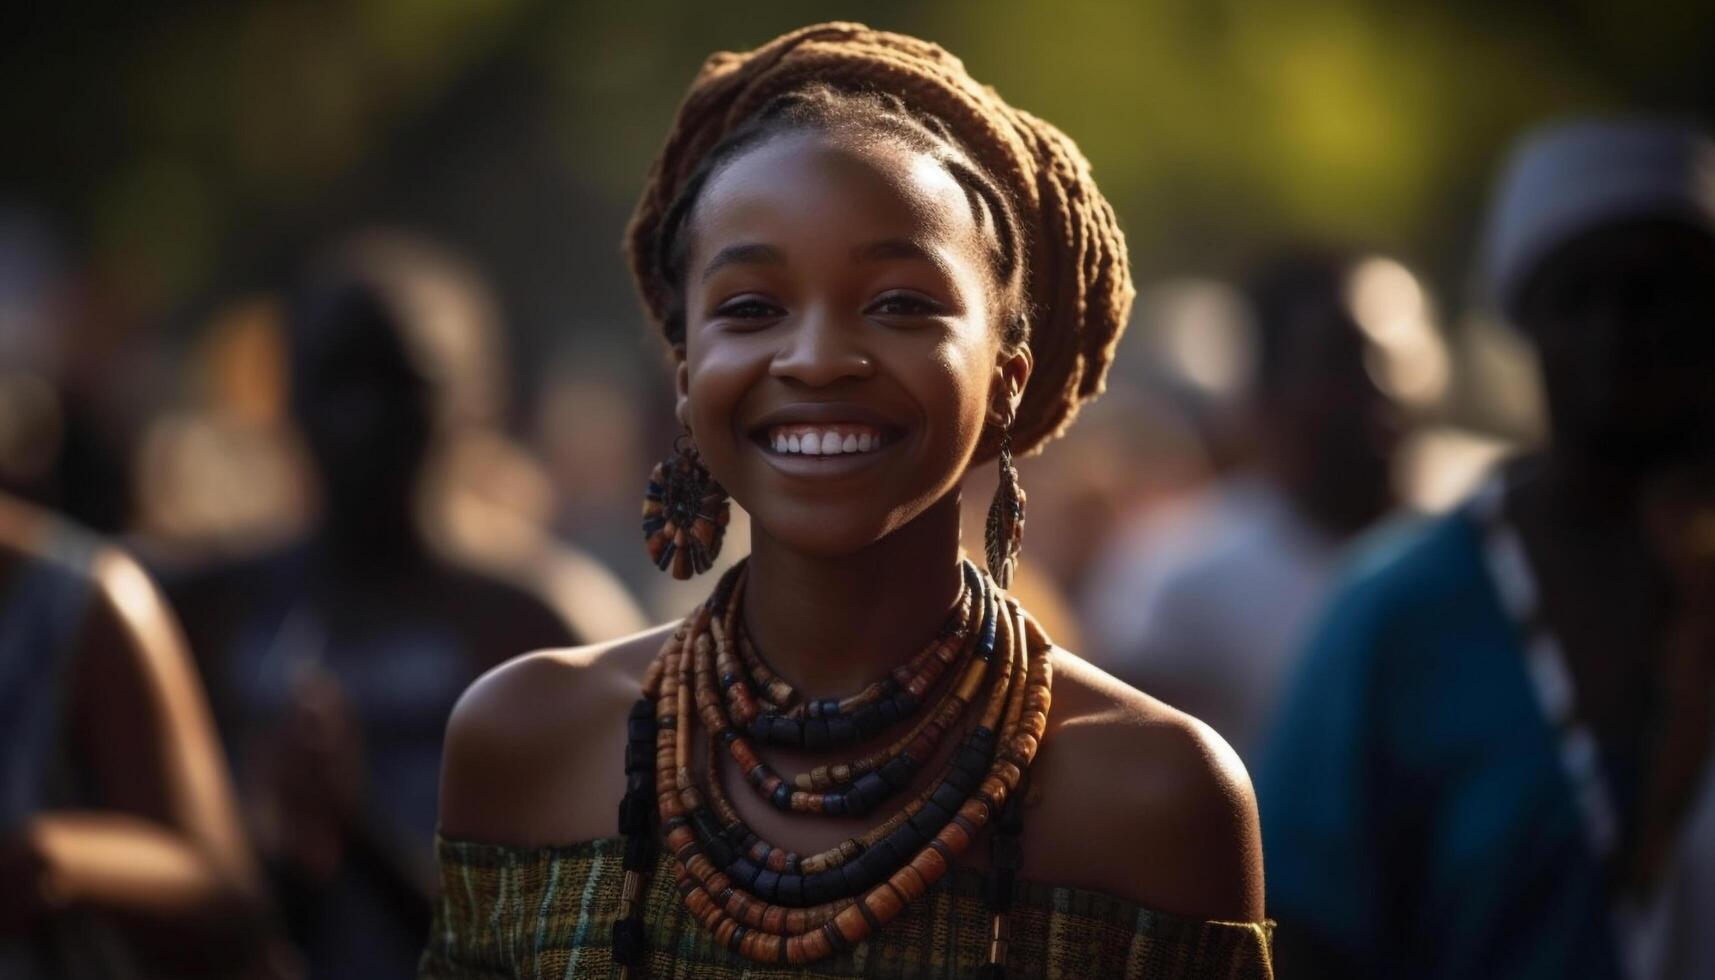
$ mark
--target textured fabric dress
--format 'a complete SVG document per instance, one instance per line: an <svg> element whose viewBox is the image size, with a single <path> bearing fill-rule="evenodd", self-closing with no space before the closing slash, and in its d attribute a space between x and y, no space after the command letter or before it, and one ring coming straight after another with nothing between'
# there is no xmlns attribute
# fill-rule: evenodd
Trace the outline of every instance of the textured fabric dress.
<svg viewBox="0 0 1715 980"><path fill-rule="evenodd" d="M443 891L419 972L420 980L472 980L494 978L609 978L614 974L609 941L623 875L623 839L616 836L562 847L524 849L442 840L439 849ZM1013 906L1009 978L1231 978L1271 978L1271 925L1198 921L1150 911L1095 892L1019 882ZM647 888L645 910L649 980L763 980L792 977L880 980L962 980L975 972L987 953L990 914L983 905L980 874L958 868L874 937L846 952L797 970L758 964L718 947L686 910L675 887L673 860L663 853Z"/></svg>

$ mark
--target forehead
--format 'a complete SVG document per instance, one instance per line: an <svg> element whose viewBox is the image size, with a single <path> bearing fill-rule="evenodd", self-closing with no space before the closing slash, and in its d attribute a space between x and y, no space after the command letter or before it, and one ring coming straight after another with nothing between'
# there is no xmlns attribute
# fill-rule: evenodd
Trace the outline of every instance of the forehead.
<svg viewBox="0 0 1715 980"><path fill-rule="evenodd" d="M736 240L804 239L815 242L846 245L886 239L906 239L938 244L950 258L981 261L985 234L972 198L944 165L929 152L909 146L897 137L804 131L784 134L740 154L716 172L698 202L691 231L693 255Z"/></svg>

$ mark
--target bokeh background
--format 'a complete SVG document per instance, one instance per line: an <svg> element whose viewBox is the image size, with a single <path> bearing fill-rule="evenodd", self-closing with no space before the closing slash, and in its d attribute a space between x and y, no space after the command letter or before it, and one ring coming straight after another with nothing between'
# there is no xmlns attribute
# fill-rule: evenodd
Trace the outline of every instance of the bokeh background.
<svg viewBox="0 0 1715 980"><path fill-rule="evenodd" d="M203 546L234 547L300 516L306 501L291 476L270 298L310 254L356 229L380 226L426 235L462 255L492 289L507 382L497 421L536 462L511 499L599 557L658 615L677 608L678 593L659 594L630 530L638 483L672 436L658 348L644 330L617 247L628 209L681 91L709 50L749 46L805 21L850 16L940 40L1013 101L1057 123L1082 144L1123 221L1143 294L1109 411L1087 425L1102 452L1065 452L1048 479L1098 491L1176 489L1209 467L1188 415L1242 374L1244 336L1206 322L1224 316L1220 282L1281 241L1326 240L1392 255L1421 283L1428 336L1400 343L1445 347L1445 365L1413 368L1414 407L1450 431L1425 436L1437 460L1532 436L1534 400L1507 337L1486 331L1470 284L1476 223L1498 153L1523 125L1573 111L1649 108L1709 117L1715 97L1715 9L1705 4L1268 2L742 4L641 0L620 4L367 1L44 5L9 16L0 79L0 364L6 369L0 436L10 480L99 529ZM1468 467L1427 467L1407 452L1411 493L1428 504L1446 501ZM1035 558L1068 588L1076 587L1076 560L1039 547Z"/></svg>

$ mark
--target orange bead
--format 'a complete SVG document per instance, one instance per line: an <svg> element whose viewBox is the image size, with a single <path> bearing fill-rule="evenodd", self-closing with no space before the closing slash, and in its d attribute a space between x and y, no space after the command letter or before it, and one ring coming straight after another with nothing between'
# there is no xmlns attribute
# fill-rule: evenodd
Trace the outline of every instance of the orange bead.
<svg viewBox="0 0 1715 980"><path fill-rule="evenodd" d="M869 925L855 904L842 910L834 917L834 926L847 943L853 945L866 939L871 931Z"/></svg>

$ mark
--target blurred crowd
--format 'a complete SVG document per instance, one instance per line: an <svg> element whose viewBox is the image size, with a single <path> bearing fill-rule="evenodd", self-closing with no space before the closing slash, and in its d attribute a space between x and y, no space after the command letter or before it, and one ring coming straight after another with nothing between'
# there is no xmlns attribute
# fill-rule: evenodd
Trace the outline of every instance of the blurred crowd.
<svg viewBox="0 0 1715 980"><path fill-rule="evenodd" d="M1342 243L1282 242L1232 281L1148 278L1105 395L1046 458L1020 461L1030 509L1017 591L1062 645L1210 725L1238 751L1257 783L1281 976L1691 978L1715 973L1715 492L1715 143L1678 122L1611 120L1560 124L1523 135L1499 175L1470 258L1475 294L1440 298L1400 259ZM266 292L232 298L183 344L115 336L68 252L39 222L0 214L0 977L408 977L428 926L441 732L456 697L479 673L522 651L615 638L686 610L704 588L651 574L635 521L645 475L674 433L669 400L590 363L549 371L521 406L498 297L456 243L395 229L360 229L304 256ZM741 525L721 561L743 556Z"/></svg>

